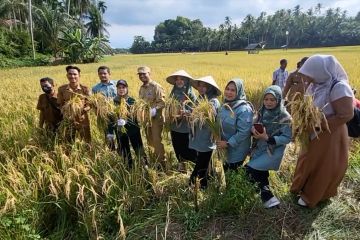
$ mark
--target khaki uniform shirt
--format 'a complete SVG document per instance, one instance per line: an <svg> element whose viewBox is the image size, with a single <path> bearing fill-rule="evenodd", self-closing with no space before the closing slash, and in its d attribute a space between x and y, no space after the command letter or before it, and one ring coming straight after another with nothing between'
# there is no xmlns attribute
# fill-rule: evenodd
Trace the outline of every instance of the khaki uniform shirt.
<svg viewBox="0 0 360 240"><path fill-rule="evenodd" d="M164 120L164 112L163 110L165 106L165 93L163 88L159 84L152 80L146 85L147 86L143 85L141 86L139 92L139 97L150 104L151 107L157 109L157 112L155 118L157 119L162 117Z"/></svg>
<svg viewBox="0 0 360 240"><path fill-rule="evenodd" d="M298 72L297 70L291 73L286 81L286 84L283 90L283 97L286 98L287 96L287 100L292 100L293 96L298 92L302 95L304 94L308 86L305 84L301 76Z"/></svg>
<svg viewBox="0 0 360 240"><path fill-rule="evenodd" d="M48 127L55 130L62 119L61 111L60 110L59 105L57 102L57 96L56 92L53 96L48 96L44 93L39 96L37 105L37 109L40 110L40 116L39 127L43 127L45 123L45 127Z"/></svg>
<svg viewBox="0 0 360 240"><path fill-rule="evenodd" d="M65 103L71 99L76 94L82 98L84 102L84 108L88 107L88 102L85 96L89 96L90 92L89 88L83 85L79 84L77 88L75 90L71 88L69 84L65 84L65 85L60 86L58 90L58 97L57 101L61 108L62 107L63 107ZM85 110L83 114L83 115L78 118L75 123L75 124L79 124L83 126L88 126L89 124L89 119L88 114Z"/></svg>

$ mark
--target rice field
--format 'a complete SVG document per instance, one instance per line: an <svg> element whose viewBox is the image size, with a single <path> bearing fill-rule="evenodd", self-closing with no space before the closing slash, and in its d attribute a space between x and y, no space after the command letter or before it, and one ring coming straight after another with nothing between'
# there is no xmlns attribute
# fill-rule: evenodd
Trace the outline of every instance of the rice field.
<svg viewBox="0 0 360 240"><path fill-rule="evenodd" d="M37 99L41 91L38 80L43 77L53 77L57 86L67 83L65 66L1 69L0 112L0 239L360 239L360 145L353 140L351 158L348 171L337 197L313 210L303 209L297 206L289 191L292 173L295 167L296 155L293 149L289 147L280 172L270 175L275 194L283 201L280 209L264 210L252 186L246 182L242 172L227 175L227 190L219 193L215 179L206 191L192 191L187 187L188 175L174 171L167 175L152 169L145 171L138 165L129 171L117 154L106 149L102 132L97 126L95 113L91 115L93 143L91 149L80 141L71 146L58 144L56 140L47 139L38 127ZM347 47L282 50L266 50L257 55L249 55L245 52L207 53L128 55L118 55L105 58L100 63L81 65L81 84L91 87L98 82L97 69L101 64L111 68L111 75L114 80L124 79L128 81L130 95L137 98L141 83L136 74L137 66L148 65L152 70L151 77L162 85L168 96L172 86L165 81L166 77L177 70L184 69L194 77L212 75L222 90L231 78L243 78L248 99L258 106L263 89L271 84L272 72L278 67L280 58L288 58L288 71L293 70L302 57L318 53L335 55L348 73L351 85L360 90L360 46ZM176 161L167 135L165 137L167 156L175 171Z"/></svg>

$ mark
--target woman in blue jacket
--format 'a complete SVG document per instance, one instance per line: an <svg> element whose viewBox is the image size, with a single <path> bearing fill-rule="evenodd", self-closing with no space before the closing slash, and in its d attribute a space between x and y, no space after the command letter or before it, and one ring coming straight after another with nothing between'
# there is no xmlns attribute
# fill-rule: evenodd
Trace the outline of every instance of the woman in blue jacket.
<svg viewBox="0 0 360 240"><path fill-rule="evenodd" d="M247 102L242 80L238 79L231 79L225 87L224 96L224 103L220 109L216 120L221 124L221 139L223 140L217 142L217 149L226 149L227 157L224 166L225 171L229 169L235 170L242 165L250 150L251 144L251 131L253 119L253 110L251 105Z"/></svg>
<svg viewBox="0 0 360 240"><path fill-rule="evenodd" d="M200 180L200 184L203 189L207 187L207 173L209 162L210 162L213 150L216 149L216 145L212 138L212 134L209 128L205 125L200 128L200 126L195 126L194 132L190 132L189 148L196 150L196 163L193 171L190 177L190 184L194 184L197 176ZM216 97L221 95L221 91L212 76L207 76L191 81L192 86L198 90L199 94L199 99L203 99L206 98L211 104L213 108L213 112L215 117L220 106L220 102Z"/></svg>
<svg viewBox="0 0 360 240"><path fill-rule="evenodd" d="M289 114L284 106L282 98L282 92L280 87L274 85L267 88L265 91L263 99L263 105L259 111L256 123L263 125L261 126L253 127L252 130L254 142L250 160L246 167L246 170L252 181L257 183L261 193L261 197L265 208L275 207L281 203L272 193L269 187L269 170L278 170L280 166L284 153L286 145L291 141L291 128L290 124L291 118Z"/></svg>

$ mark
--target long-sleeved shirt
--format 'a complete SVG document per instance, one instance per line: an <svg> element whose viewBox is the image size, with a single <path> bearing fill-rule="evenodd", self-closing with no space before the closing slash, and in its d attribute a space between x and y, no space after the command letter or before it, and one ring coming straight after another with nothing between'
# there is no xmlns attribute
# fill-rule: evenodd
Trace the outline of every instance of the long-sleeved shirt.
<svg viewBox="0 0 360 240"><path fill-rule="evenodd" d="M245 103L238 106L230 111L228 107L222 106L219 111L217 118L221 125L221 134L222 140L226 140L229 144L227 150L227 157L226 161L229 163L234 163L243 162L248 154L250 150L251 144L251 130L253 118L253 111L249 103Z"/></svg>
<svg viewBox="0 0 360 240"><path fill-rule="evenodd" d="M164 120L163 112L165 112L163 110L165 106L165 93L163 88L159 84L152 80L146 85L142 85L140 88L139 93L140 100L141 99L149 103L152 108L156 108L157 112L155 118L159 118L161 115Z"/></svg>
<svg viewBox="0 0 360 240"><path fill-rule="evenodd" d="M89 107L87 104L87 99L86 101L85 97L90 95L90 91L89 88L83 85L79 84L76 89L72 89L69 84L65 84L65 85L60 86L58 90L58 97L57 102L61 109L65 104L65 103L71 99L71 98L77 94L77 96L79 96L83 99L84 103L84 110ZM84 111L83 115L78 119L75 121L79 124L84 126L88 126L90 124L88 115L86 111Z"/></svg>
<svg viewBox="0 0 360 240"><path fill-rule="evenodd" d="M102 93L105 97L113 99L117 94L116 82L113 80L108 81L110 82L105 83L101 82L96 84L92 89L92 93Z"/></svg>
<svg viewBox="0 0 360 240"><path fill-rule="evenodd" d="M37 108L40 112L39 127L43 127L44 126L53 130L55 130L62 119L62 115L59 106L57 102L57 96L56 92L53 96L49 96L45 94L41 94L38 99Z"/></svg>

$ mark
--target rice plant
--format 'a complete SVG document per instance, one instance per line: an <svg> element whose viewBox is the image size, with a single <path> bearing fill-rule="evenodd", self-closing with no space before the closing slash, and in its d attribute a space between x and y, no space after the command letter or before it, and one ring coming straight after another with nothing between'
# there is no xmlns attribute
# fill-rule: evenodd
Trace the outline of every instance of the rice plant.
<svg viewBox="0 0 360 240"><path fill-rule="evenodd" d="M313 102L313 97L309 95L301 95L300 93L296 93L293 98L289 101L288 106L290 106L292 118L292 134L293 138L305 148L308 144L310 139L309 134L312 133L318 138L319 133L326 131L330 131L326 118L322 110L315 106Z"/></svg>

